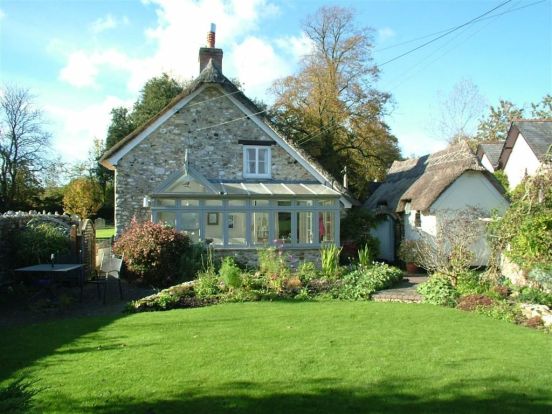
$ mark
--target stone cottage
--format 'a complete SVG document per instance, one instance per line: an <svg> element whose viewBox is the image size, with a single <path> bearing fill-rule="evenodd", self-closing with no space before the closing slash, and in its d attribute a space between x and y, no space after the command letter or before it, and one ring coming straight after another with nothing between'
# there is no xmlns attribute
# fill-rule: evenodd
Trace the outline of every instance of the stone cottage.
<svg viewBox="0 0 552 414"><path fill-rule="evenodd" d="M318 164L274 129L261 110L222 74L223 51L215 46L215 33L208 34L208 47L199 48L200 74L185 91L178 96L156 116L105 153L100 161L103 166L115 171L115 222L117 233L121 233L134 216L166 223L187 234L195 241L207 241L217 249L246 252L261 246L281 244L304 255L307 251L316 252L322 243L340 243L340 214L356 202L343 187Z"/></svg>

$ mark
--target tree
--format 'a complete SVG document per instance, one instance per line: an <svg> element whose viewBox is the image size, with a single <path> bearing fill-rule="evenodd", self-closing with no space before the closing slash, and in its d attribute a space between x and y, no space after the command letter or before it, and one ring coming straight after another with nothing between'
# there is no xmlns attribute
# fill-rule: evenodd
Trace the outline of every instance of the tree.
<svg viewBox="0 0 552 414"><path fill-rule="evenodd" d="M163 72L161 76L152 78L146 82L140 93L139 99L135 102L131 116L132 122L136 127L139 127L148 121L157 114L175 97L183 91L183 85Z"/></svg>
<svg viewBox="0 0 552 414"><path fill-rule="evenodd" d="M500 100L499 105L495 107L494 106L490 106L488 115L480 121L476 136L476 140L482 142L496 142L505 140L507 134L512 121L523 117L523 109L519 108L511 102L506 100Z"/></svg>
<svg viewBox="0 0 552 414"><path fill-rule="evenodd" d="M65 191L63 202L65 210L67 213L79 215L82 219L88 218L99 210L102 205L102 190L98 183L91 179L86 177L81 177L73 180L69 183Z"/></svg>
<svg viewBox="0 0 552 414"><path fill-rule="evenodd" d="M544 119L552 119L552 95L548 94L542 98L541 102L536 104L532 103L531 105L532 115L533 118Z"/></svg>
<svg viewBox="0 0 552 414"><path fill-rule="evenodd" d="M471 139L475 134L477 127L477 121L485 106L485 101L479 91L478 87L471 81L467 79L463 79L456 83L451 91L448 95L440 97L439 102L440 114L438 118L436 127L440 137L447 139L452 144L464 140Z"/></svg>
<svg viewBox="0 0 552 414"><path fill-rule="evenodd" d="M108 128L105 144L105 150L109 149L133 131L147 122L156 115L174 98L183 91L185 83L181 83L164 73L161 76L150 78L143 87L137 100L134 104L132 111L124 107L116 107L111 110L111 122Z"/></svg>
<svg viewBox="0 0 552 414"><path fill-rule="evenodd" d="M46 153L49 147L50 134L44 130L44 121L42 113L33 102L34 97L29 90L13 86L3 87L0 100L0 205L5 210L25 208L32 204L29 199L30 194L34 194L39 185L37 175L41 171L47 166Z"/></svg>
<svg viewBox="0 0 552 414"><path fill-rule="evenodd" d="M276 81L271 89L276 99L271 111L271 118L278 128L316 159L335 177L342 176L343 167L347 166L351 186L358 197L363 194L367 182L374 178L383 178L387 167L401 155L396 140L383 120L390 95L376 90L373 85L378 75L378 69L372 62L371 29L357 28L354 23L352 10L339 7L323 7L304 23L304 31L312 46L311 52L302 59L301 68L297 74Z"/></svg>

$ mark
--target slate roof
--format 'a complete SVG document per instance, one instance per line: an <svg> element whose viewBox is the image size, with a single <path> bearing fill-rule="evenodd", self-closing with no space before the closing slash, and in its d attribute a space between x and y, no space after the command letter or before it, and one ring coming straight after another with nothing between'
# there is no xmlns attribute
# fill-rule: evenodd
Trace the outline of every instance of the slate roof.
<svg viewBox="0 0 552 414"><path fill-rule="evenodd" d="M519 130L539 160L541 162L547 152L552 145L552 120L520 120L513 123Z"/></svg>
<svg viewBox="0 0 552 414"><path fill-rule="evenodd" d="M289 139L283 136L279 133L268 119L263 111L244 94L227 78L223 74L221 70L214 65L211 58L208 63L197 78L182 92L178 95L164 108L155 116L146 123L131 133L103 154L99 161L103 165L107 167L104 163L107 160L144 131L160 117L167 112L179 102L194 92L205 84L216 84L222 87L226 94L230 94L238 100L252 112L287 144L291 147L298 153L321 174L330 185L342 194L354 205L360 205L353 195L345 188L313 158L301 148L296 145Z"/></svg>
<svg viewBox="0 0 552 414"><path fill-rule="evenodd" d="M496 143L485 143L479 144L477 152L477 157L481 160L483 155L486 155L494 169L498 168L500 156L504 145L504 141Z"/></svg>
<svg viewBox="0 0 552 414"><path fill-rule="evenodd" d="M423 211L427 210L450 185L466 171L478 171L485 175L498 190L503 193L503 189L493 176L480 164L477 158L470 149L466 142L461 142L438 152L415 159L394 162L389 170L385 180L367 200L363 207L373 210L397 212L403 212L408 201L412 209Z"/></svg>

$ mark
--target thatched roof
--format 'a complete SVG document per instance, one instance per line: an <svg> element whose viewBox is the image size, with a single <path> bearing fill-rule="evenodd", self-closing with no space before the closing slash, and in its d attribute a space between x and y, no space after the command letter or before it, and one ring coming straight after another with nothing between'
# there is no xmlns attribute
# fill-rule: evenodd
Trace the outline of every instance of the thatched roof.
<svg viewBox="0 0 552 414"><path fill-rule="evenodd" d="M492 175L484 169L465 141L441 151L415 159L410 159L403 161L395 161L389 170L385 180L365 203L365 207L372 210L380 210L398 212L404 212L406 202L411 202L411 209L424 211L428 209L449 186L466 171L478 171L487 176L500 192L504 192L502 188L496 181Z"/></svg>

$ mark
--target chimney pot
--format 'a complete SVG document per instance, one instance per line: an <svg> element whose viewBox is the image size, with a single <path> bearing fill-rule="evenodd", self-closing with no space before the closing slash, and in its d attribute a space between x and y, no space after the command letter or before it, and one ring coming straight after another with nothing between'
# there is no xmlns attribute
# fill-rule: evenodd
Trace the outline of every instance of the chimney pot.
<svg viewBox="0 0 552 414"><path fill-rule="evenodd" d="M207 47L202 47L199 52L200 74L206 66L211 59L214 66L222 72L222 61L223 53L222 49L215 48L216 36L216 26L213 22L211 25L210 30L207 35Z"/></svg>

